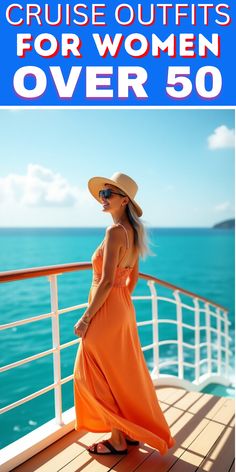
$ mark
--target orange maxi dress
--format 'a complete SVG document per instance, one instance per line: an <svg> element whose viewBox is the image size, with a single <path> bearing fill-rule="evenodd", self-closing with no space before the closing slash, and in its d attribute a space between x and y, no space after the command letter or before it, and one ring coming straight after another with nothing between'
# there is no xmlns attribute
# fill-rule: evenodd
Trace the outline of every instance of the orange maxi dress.
<svg viewBox="0 0 236 472"><path fill-rule="evenodd" d="M118 264L114 283L108 297L92 319L87 331L78 348L74 366L74 383L75 427L78 431L82 429L93 432L110 432L113 428L117 428L133 438L148 444L158 450L164 456L177 441L172 437L168 424L159 405L153 384L141 347L136 322L135 311L126 282L132 268L122 268ZM95 251L92 257L93 279L88 299L88 304L91 302L102 274L103 248L103 242Z"/></svg>

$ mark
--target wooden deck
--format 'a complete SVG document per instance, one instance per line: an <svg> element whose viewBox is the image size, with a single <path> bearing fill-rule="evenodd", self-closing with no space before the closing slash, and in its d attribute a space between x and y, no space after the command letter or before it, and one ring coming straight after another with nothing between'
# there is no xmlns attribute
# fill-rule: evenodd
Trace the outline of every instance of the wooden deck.
<svg viewBox="0 0 236 472"><path fill-rule="evenodd" d="M235 471L234 452L234 399L196 392L189 392L182 388L170 387L159 387L156 391L158 399L177 444L174 448L170 449L167 455L161 456L159 452L146 444L141 443L139 447L135 446L129 446L129 453L125 456L98 456L90 454L85 450L87 446L100 439L108 438L110 434L79 432L74 430L21 465L13 469L16 472L105 472L109 471L122 472L191 472L195 471L224 472L231 472Z"/></svg>

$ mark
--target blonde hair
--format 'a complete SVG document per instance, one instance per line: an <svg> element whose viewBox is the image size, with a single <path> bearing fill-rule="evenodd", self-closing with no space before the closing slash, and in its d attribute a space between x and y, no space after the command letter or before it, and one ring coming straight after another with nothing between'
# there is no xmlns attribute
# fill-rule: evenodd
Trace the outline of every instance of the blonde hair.
<svg viewBox="0 0 236 472"><path fill-rule="evenodd" d="M135 209L133 203L129 200L126 206L126 212L128 219L134 230L134 243L137 248L140 255L144 260L147 255L154 255L149 247L150 242L144 225L138 216ZM115 185L111 185L119 190L120 195L124 196L128 196L125 192Z"/></svg>
<svg viewBox="0 0 236 472"><path fill-rule="evenodd" d="M138 249L139 253L143 259L149 254L151 253L148 244L149 243L147 235L146 230L142 222L138 216L133 205L131 201L130 200L126 206L126 212L129 220L134 230L134 243L135 245Z"/></svg>

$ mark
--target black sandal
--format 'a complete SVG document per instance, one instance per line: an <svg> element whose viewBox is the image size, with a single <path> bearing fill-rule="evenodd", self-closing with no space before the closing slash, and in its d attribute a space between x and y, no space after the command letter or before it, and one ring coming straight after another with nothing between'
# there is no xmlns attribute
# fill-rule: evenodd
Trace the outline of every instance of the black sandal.
<svg viewBox="0 0 236 472"><path fill-rule="evenodd" d="M135 440L131 439L133 440L126 438L125 438L128 445L135 445L133 446L138 445L141 443L137 440Z"/></svg>
<svg viewBox="0 0 236 472"><path fill-rule="evenodd" d="M99 442L95 444L95 447L93 451L88 448L88 452L95 454L102 455L100 454L108 455L113 454L117 454L122 455L127 454L128 450L129 449L119 450L115 449L113 445L108 441L110 440L102 440L104 441L99 441ZM109 452L100 452L97 450L98 444L103 444L111 451Z"/></svg>

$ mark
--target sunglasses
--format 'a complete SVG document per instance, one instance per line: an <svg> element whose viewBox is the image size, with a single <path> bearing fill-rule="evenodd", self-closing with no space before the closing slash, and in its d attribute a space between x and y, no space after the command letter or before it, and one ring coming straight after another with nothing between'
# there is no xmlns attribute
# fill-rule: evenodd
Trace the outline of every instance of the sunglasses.
<svg viewBox="0 0 236 472"><path fill-rule="evenodd" d="M114 190L108 189L103 189L105 190L100 190L99 193L99 198L103 198L108 199L110 198L112 194L123 196L126 196L119 193L112 191Z"/></svg>

